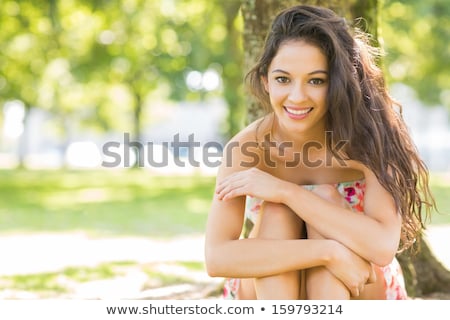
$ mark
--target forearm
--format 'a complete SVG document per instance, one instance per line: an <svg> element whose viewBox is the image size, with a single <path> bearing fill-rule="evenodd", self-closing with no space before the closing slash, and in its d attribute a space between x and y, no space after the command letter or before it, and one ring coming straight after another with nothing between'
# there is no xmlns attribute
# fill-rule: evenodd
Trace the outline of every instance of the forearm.
<svg viewBox="0 0 450 320"><path fill-rule="evenodd" d="M324 265L329 261L333 244L331 240L310 240L306 239L288 240L243 239L232 240L213 246L206 247L206 261L208 273L212 276L223 277L246 278L255 278L268 276L301 269Z"/></svg>
<svg viewBox="0 0 450 320"><path fill-rule="evenodd" d="M373 218L363 214L356 213L350 210L339 206L323 199L317 195L295 184L288 184L283 193L283 203L288 206L308 224L310 225L326 238L336 240L352 250L365 259L379 265L384 265L389 263L392 259L396 251L398 243L393 228L389 227Z"/></svg>

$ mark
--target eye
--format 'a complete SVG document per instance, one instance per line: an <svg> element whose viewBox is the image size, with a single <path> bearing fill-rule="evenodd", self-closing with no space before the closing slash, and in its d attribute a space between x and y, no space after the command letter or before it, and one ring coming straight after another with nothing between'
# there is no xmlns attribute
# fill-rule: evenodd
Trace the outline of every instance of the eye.
<svg viewBox="0 0 450 320"><path fill-rule="evenodd" d="M309 83L315 85L320 85L325 83L326 81L324 79L318 78L314 78L310 80Z"/></svg>
<svg viewBox="0 0 450 320"><path fill-rule="evenodd" d="M289 82L289 79L287 77L283 76L279 76L275 78L275 81L279 83L284 84Z"/></svg>

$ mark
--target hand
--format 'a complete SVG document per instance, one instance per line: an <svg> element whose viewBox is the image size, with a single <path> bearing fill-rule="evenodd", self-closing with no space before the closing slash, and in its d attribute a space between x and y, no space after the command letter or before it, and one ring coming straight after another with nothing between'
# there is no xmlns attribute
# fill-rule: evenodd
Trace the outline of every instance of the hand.
<svg viewBox="0 0 450 320"><path fill-rule="evenodd" d="M283 189L282 185L288 182L275 177L270 174L256 168L252 168L247 170L237 172L228 176L219 182L216 187L216 194L220 200L228 200L240 196L244 196L248 195L262 199L266 201L277 203L281 203L281 192Z"/></svg>
<svg viewBox="0 0 450 320"><path fill-rule="evenodd" d="M358 297L363 290L365 285L376 281L376 275L375 270L371 263L365 260L343 245L337 242L333 241L335 245L333 245L332 253L332 257L326 265L327 269L337 278L343 282L345 286L349 289L350 293L353 297Z"/></svg>

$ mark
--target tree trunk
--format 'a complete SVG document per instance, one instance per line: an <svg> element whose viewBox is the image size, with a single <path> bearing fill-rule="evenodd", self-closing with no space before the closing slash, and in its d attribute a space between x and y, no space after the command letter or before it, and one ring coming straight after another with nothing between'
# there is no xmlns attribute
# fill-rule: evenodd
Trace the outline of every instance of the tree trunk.
<svg viewBox="0 0 450 320"><path fill-rule="evenodd" d="M134 93L135 99L135 105L133 111L133 126L135 143L133 144L136 146L134 151L136 156L136 161L132 168L141 168L145 166L145 159L143 146L142 141L141 123L142 109L142 103L143 103L141 95L136 88ZM126 146L129 147L131 146Z"/></svg>
<svg viewBox="0 0 450 320"><path fill-rule="evenodd" d="M371 33L375 40L378 34L379 4L377 0L305 0L301 1L291 0L242 0L241 8L244 21L244 69L249 70L259 56L268 29L272 20L279 11L292 5L303 4L318 5L330 8L350 21L362 17L364 24L359 23L358 26ZM415 256L411 256L406 253L397 256L404 272L408 294L412 297L428 295L434 293L450 293L450 272L444 268L434 256L426 242L421 241L421 251ZM248 107L247 122L251 122L261 116L263 111L260 105L250 97L248 97Z"/></svg>
<svg viewBox="0 0 450 320"><path fill-rule="evenodd" d="M25 104L24 109L23 127L23 131L22 134L19 139L18 144L17 156L18 158L18 168L21 169L25 168L25 159L29 151L30 133L29 117L30 113L30 106L27 104Z"/></svg>
<svg viewBox="0 0 450 320"><path fill-rule="evenodd" d="M421 238L420 243L421 251L415 256L404 254L399 254L397 257L402 267L405 279L408 294L413 297L420 297L437 295L441 294L446 294L446 299L450 299L450 272L436 259L427 243Z"/></svg>
<svg viewBox="0 0 450 320"><path fill-rule="evenodd" d="M243 105L241 90L242 86L242 71L240 67L244 61L239 47L240 33L235 26L235 21L240 9L240 2L235 0L231 1L222 1L221 4L222 10L224 10L226 19L225 24L228 35L226 41L226 54L232 61L232 63L225 65L223 69L224 92L224 96L227 103L229 112L228 114L226 135L230 138L236 134L242 127L243 123L242 119L246 111Z"/></svg>

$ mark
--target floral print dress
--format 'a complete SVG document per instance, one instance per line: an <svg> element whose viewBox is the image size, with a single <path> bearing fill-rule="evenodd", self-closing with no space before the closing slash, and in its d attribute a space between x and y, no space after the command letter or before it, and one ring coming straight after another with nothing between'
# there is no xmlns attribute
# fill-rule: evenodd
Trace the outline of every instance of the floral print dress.
<svg viewBox="0 0 450 320"><path fill-rule="evenodd" d="M386 300L402 300L407 299L407 295L405 287L403 275L398 261L395 258L390 264L384 267L380 267L384 276L385 296ZM350 205L353 211L363 213L364 202L365 183L364 179L354 181L344 182L333 184L339 193L344 196L347 201ZM247 238L259 214L263 200L253 197L247 196L246 201L244 226L241 238ZM223 299L237 299L237 295L240 283L240 279L225 279L223 294ZM305 185L304 188L311 190L316 186L313 185Z"/></svg>

